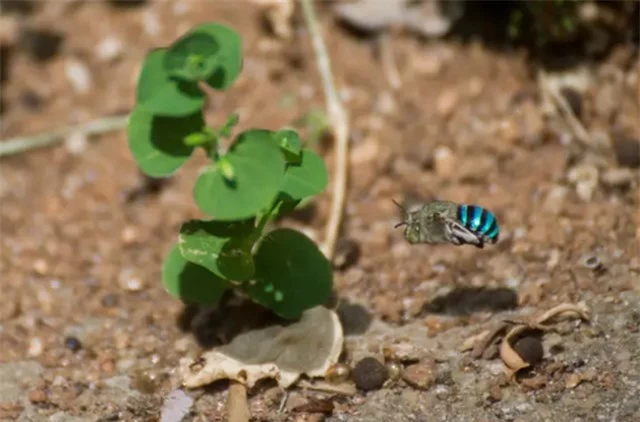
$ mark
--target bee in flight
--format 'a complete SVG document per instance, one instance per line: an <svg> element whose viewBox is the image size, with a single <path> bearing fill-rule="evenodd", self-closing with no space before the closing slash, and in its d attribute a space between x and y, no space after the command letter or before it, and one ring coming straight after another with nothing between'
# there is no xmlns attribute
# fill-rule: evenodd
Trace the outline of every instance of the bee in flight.
<svg viewBox="0 0 640 422"><path fill-rule="evenodd" d="M435 201L424 204L417 210L409 212L397 202L393 201L403 212L405 219L394 228L405 226L404 237L411 244L427 243L431 244L450 243L458 246L466 244L474 245L478 248L483 248L485 243L494 244L499 240L499 226L493 213L477 205L462 205L447 201Z"/></svg>

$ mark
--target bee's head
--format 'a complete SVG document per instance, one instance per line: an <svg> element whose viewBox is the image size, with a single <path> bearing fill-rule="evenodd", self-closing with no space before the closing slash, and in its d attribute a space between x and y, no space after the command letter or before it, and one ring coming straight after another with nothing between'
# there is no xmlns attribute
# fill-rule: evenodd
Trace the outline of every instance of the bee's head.
<svg viewBox="0 0 640 422"><path fill-rule="evenodd" d="M403 211L403 221L395 225L394 228L405 226L404 232L404 236L407 241L411 244L415 244L420 242L420 221L416 212L409 212L402 206L394 200L391 200Z"/></svg>

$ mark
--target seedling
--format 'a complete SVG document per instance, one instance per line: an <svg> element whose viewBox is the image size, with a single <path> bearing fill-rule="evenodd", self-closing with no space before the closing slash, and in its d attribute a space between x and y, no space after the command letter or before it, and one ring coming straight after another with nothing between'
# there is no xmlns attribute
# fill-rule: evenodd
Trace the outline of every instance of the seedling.
<svg viewBox="0 0 640 422"><path fill-rule="evenodd" d="M203 83L220 92L230 88L242 69L241 37L232 28L216 23L206 23L197 26L168 47L152 50L145 58L137 86L136 105L128 121L128 142L134 159L144 173L153 177L166 177L177 171L198 150L204 151L209 162L195 182L193 196L200 210L212 219L185 221L181 228L177 241L164 261L162 280L168 292L186 302L215 304L227 289L241 289L254 301L269 308L282 317L295 320L307 309L326 302L332 289L332 269L330 263L311 239L296 230L282 228L266 232L268 222L294 209L299 203L323 192L328 182L328 173L323 160L311 150L303 148L298 133L292 129L272 130L253 128L237 134L225 152L220 147L221 138L231 138L239 116L232 114L221 128L207 126L203 114L205 95L199 86Z"/></svg>

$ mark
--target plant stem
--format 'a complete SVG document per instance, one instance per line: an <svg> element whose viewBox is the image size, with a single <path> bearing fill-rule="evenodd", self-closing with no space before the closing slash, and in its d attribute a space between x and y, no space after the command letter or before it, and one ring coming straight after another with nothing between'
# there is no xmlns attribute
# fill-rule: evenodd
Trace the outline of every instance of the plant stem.
<svg viewBox="0 0 640 422"><path fill-rule="evenodd" d="M313 46L317 60L318 69L321 76L327 104L328 113L333 126L335 141L335 159L334 184L330 214L325 229L325 235L323 249L327 257L331 260L334 256L346 200L347 182L348 182L349 126L348 115L341 102L335 86L328 55L313 8L311 0L300 0L311 37Z"/></svg>
<svg viewBox="0 0 640 422"><path fill-rule="evenodd" d="M100 134L125 128L127 124L129 114L124 115L103 117L89 122L78 125L66 127L52 131L29 136L16 137L0 142L0 157L12 155L33 149L52 145L62 141L71 134L76 132L80 132L89 136Z"/></svg>

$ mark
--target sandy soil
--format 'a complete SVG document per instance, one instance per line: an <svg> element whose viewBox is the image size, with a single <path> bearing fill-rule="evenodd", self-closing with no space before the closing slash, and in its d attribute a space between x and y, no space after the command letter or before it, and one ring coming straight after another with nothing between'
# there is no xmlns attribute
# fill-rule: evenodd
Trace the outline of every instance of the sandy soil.
<svg viewBox="0 0 640 422"><path fill-rule="evenodd" d="M580 119L589 132L591 145L584 147L564 118L551 110L536 79L536 65L525 49L497 47L473 36L426 42L406 33L389 38L402 86L392 90L373 42L347 31L322 7L322 23L337 78L352 119L351 178L341 254L355 258L336 271L335 290L359 312L343 312L345 326L365 320L368 332L349 331L345 348L351 364L366 355L380 356L383 344L403 339L420 350L423 365L431 362L438 376L422 389L401 380L390 381L381 389L345 397L299 389L290 393L284 412L277 411L283 393L267 382L248 393L255 420L401 421L540 420L631 421L640 416L640 215L638 211L639 66L635 45L620 43L603 60L582 62L563 79L580 87ZM196 354L201 348L191 333L184 331L185 309L161 288L160 266L183 220L199 215L190 193L202 159L193 160L167 183L151 184L138 173L122 130L85 142L73 136L64 144L3 159L1 180L0 420L39 421L158 420L164 398L179 383L175 369L180 356ZM24 36L3 51L2 139L49 130L131 110L139 66L148 48L165 45L196 23L213 20L231 23L245 37L245 69L235 88L211 104L208 119L218 125L233 111L241 112L241 128L287 126L325 104L308 36L300 23L293 43L284 42L266 31L258 8L229 2L152 2L136 7L116 7L105 1L86 2L36 2L35 10L11 20L12 24L62 35L59 45L49 36L50 58ZM496 353L477 360L458 350L463 340L505 318L521 318L565 302L585 304L594 316L591 324L560 323L555 333L544 336L544 359L522 385L506 382ZM401 218L391 199L411 201L437 198L479 204L496 212L502 228L500 243L487 248L410 246L393 226ZM226 383L188 393L196 400L187 421L223 420ZM320 240L329 205L329 192L319 197L305 218L284 220ZM209 312L204 325L220 334L229 317ZM329 413L292 409L329 398ZM317 146L333 169L331 140Z"/></svg>

